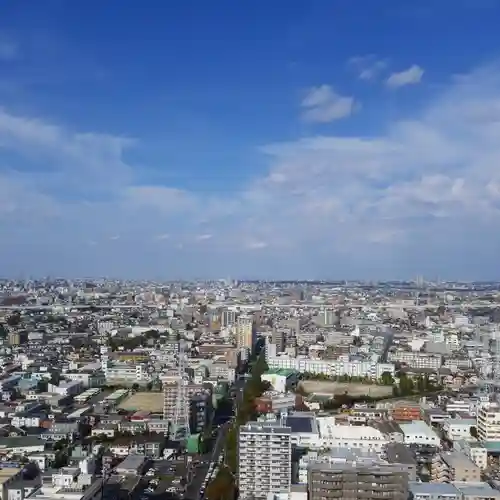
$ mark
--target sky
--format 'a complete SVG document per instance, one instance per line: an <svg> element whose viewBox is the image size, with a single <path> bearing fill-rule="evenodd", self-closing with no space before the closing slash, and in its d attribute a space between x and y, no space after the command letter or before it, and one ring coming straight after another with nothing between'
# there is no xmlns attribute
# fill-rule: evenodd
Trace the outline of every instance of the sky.
<svg viewBox="0 0 500 500"><path fill-rule="evenodd" d="M250 2L189 0L78 0L0 1L0 275L18 278L50 276L167 279L221 278L258 279L410 279L500 280L500 69L500 0L254 0Z"/></svg>

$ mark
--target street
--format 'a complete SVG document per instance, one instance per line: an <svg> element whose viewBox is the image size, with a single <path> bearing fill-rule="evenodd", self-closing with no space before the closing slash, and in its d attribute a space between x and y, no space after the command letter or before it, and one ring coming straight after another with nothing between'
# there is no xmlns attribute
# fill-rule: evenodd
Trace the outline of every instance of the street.
<svg viewBox="0 0 500 500"><path fill-rule="evenodd" d="M204 498L204 492L209 482L215 477L215 473L224 444L227 433L231 427L232 421L228 421L218 429L217 437L213 447L212 452L203 456L191 481L186 490L186 499L195 500Z"/></svg>

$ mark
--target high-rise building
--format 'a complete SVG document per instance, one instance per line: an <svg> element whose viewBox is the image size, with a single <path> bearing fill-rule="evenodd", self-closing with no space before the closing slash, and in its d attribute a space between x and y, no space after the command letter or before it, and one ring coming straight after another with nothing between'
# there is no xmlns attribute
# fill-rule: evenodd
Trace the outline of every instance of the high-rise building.
<svg viewBox="0 0 500 500"><path fill-rule="evenodd" d="M338 499L347 498L351 500L408 500L408 473L391 464L360 466L351 463L341 464L331 464L318 463L309 465L308 478L308 500Z"/></svg>
<svg viewBox="0 0 500 500"><path fill-rule="evenodd" d="M234 325L236 322L236 311L232 310L223 310L221 316L221 326L224 327L228 327Z"/></svg>
<svg viewBox="0 0 500 500"><path fill-rule="evenodd" d="M236 325L236 343L238 348L245 348L252 352L253 346L254 348L255 335L254 318L250 315L243 314L238 317Z"/></svg>
<svg viewBox="0 0 500 500"><path fill-rule="evenodd" d="M239 428L238 444L239 460L238 472L239 496L243 499L266 499L269 493L285 493L290 492L291 482L291 428L276 422L269 422L263 423L251 422Z"/></svg>
<svg viewBox="0 0 500 500"><path fill-rule="evenodd" d="M162 380L163 386L164 402L163 413L164 419L171 421L174 419L177 401L179 397L179 377L175 375L173 376L165 376ZM188 406L190 400L193 395L204 391L204 386L201 384L195 384L185 380L181 381L185 384L185 394L187 399L184 403Z"/></svg>

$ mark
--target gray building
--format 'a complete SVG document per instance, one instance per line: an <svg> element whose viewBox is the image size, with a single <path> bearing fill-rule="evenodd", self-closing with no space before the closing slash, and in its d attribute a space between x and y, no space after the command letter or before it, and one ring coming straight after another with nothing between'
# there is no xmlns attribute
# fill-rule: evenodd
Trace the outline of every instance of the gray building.
<svg viewBox="0 0 500 500"><path fill-rule="evenodd" d="M308 500L315 500L340 499L345 498L351 500L378 500L382 499L407 500L408 496L408 473L401 470L399 466L393 466L392 464L357 467L352 464L312 464L309 469L308 478Z"/></svg>

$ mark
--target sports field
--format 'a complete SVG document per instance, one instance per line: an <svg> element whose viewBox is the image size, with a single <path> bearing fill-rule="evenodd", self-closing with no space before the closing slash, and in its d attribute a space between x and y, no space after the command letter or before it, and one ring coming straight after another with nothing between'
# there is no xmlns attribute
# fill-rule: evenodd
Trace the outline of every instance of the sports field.
<svg viewBox="0 0 500 500"><path fill-rule="evenodd" d="M163 405L164 397L162 392L138 392L131 395L125 399L120 403L119 408L129 411L148 411L154 413L163 413Z"/></svg>
<svg viewBox="0 0 500 500"><path fill-rule="evenodd" d="M392 386L387 386L371 385L358 383L323 381L306 380L308 381L301 381L299 385L306 393L313 395L334 397L333 396L347 393L349 395L354 397L367 396L378 398L392 395Z"/></svg>

